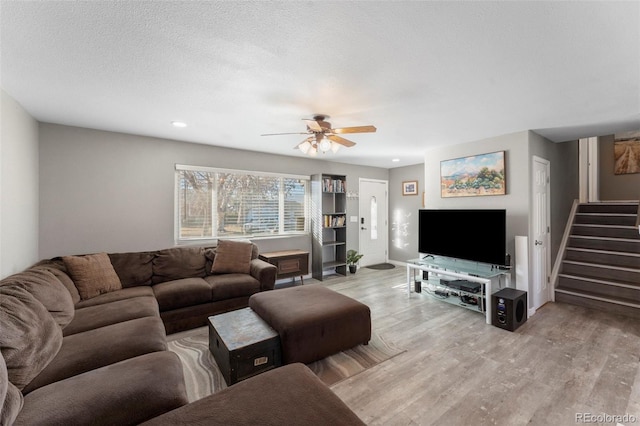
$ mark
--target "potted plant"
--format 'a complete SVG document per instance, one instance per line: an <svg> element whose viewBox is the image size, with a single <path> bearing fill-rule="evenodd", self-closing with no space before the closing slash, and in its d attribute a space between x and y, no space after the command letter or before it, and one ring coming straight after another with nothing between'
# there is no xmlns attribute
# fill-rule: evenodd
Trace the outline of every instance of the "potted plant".
<svg viewBox="0 0 640 426"><path fill-rule="evenodd" d="M357 263L363 256L363 254L359 254L356 250L351 249L347 251L347 254L346 261L349 268L349 272L353 274L355 274L357 269Z"/></svg>

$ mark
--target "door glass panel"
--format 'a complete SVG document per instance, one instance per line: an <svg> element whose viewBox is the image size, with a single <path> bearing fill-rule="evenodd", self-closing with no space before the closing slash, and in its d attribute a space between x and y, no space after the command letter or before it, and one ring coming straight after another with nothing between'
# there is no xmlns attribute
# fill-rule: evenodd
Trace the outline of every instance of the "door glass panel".
<svg viewBox="0 0 640 426"><path fill-rule="evenodd" d="M372 196L370 202L370 207L371 211L370 213L371 219L371 223L370 227L371 231L371 237L370 235L371 240L377 240L378 236L378 230L377 232L378 222L378 218L377 201L375 196Z"/></svg>

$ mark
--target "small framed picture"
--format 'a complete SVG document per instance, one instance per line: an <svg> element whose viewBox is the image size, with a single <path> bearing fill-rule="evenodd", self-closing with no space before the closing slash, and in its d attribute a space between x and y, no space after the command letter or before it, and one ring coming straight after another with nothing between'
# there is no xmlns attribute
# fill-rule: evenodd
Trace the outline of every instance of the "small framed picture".
<svg viewBox="0 0 640 426"><path fill-rule="evenodd" d="M402 184L402 192L403 196L406 195L418 195L418 181L404 181Z"/></svg>

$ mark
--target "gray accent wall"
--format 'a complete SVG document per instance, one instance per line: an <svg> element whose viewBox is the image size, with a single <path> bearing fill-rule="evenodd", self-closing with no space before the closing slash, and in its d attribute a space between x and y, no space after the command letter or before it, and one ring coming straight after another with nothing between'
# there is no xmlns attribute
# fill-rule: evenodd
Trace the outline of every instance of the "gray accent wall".
<svg viewBox="0 0 640 426"><path fill-rule="evenodd" d="M424 163L410 166L394 168L389 170L389 252L388 259L395 261L406 262L407 260L416 258L418 254L418 212L422 205L424 186ZM418 180L418 196L402 196L402 182Z"/></svg>
<svg viewBox="0 0 640 426"><path fill-rule="evenodd" d="M614 135L603 136L598 138L599 174L599 197L601 201L622 200L640 200L640 173L617 175L614 174Z"/></svg>
<svg viewBox="0 0 640 426"><path fill-rule="evenodd" d="M425 207L429 209L462 209L466 208L489 209L507 209L507 250L513 258L515 250L515 235L528 235L529 207L529 179L530 161L528 151L529 135L527 131L505 135L499 136L463 144L435 148L427 151L425 158ZM490 196L442 198L440 190L440 161L493 152L505 151L507 195L501 196ZM462 242L469 244L481 244L481 242Z"/></svg>
<svg viewBox="0 0 640 426"><path fill-rule="evenodd" d="M38 203L39 197L38 174L38 124L17 102L4 91L0 90L0 205L0 279L20 271L38 261Z"/></svg>
<svg viewBox="0 0 640 426"><path fill-rule="evenodd" d="M175 163L180 164L305 175L327 173L347 175L348 189L357 190L359 177L388 180L388 169L350 165L336 162L322 161L306 157L289 157L148 137L52 124L40 123L40 257L45 258L62 255L88 253L100 251L117 252L155 250L174 246L174 199ZM261 251L281 250L295 248L311 250L311 240L309 235L292 238L264 238L255 240ZM349 226L347 238L349 247L358 247L358 226ZM347 202L347 216L358 216L358 200Z"/></svg>
<svg viewBox="0 0 640 426"><path fill-rule="evenodd" d="M551 261L555 260L573 202L578 197L578 177L577 142L554 143L531 131L524 131L485 139L468 143L429 150L425 156L425 170L426 208L503 208L507 210L507 251L512 257L512 265L515 261L515 235L530 236L530 226L532 198L531 192L532 170L532 160L534 155L549 161L551 165L550 197L551 209ZM440 197L440 161L456 158L492 152L505 150L506 168L507 194L502 196L492 196L445 198ZM531 270L528 283L532 283ZM469 243L481 244L481 242L464 242Z"/></svg>
<svg viewBox="0 0 640 426"><path fill-rule="evenodd" d="M551 259L553 263L558 253L569 216L574 200L579 199L578 148L578 142L574 141L559 143L554 143L532 131L529 131L531 156L536 156L548 160L551 166L550 179L550 219Z"/></svg>

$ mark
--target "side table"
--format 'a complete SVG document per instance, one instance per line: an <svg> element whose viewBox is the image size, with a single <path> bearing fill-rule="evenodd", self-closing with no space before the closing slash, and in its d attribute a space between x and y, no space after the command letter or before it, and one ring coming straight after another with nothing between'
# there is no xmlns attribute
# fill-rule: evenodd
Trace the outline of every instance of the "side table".
<svg viewBox="0 0 640 426"><path fill-rule="evenodd" d="M302 277L308 273L308 262L309 252L298 249L294 250L278 251L262 253L259 256L260 259L277 266L277 279L293 277L293 282L295 282L295 277L300 275L301 283L304 284Z"/></svg>

